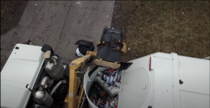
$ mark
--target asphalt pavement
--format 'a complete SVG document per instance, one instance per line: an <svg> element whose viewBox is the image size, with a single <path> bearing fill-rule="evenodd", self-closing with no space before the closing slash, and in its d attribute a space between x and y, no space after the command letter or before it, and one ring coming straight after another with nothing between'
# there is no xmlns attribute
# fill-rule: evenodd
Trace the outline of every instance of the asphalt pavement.
<svg viewBox="0 0 210 108"><path fill-rule="evenodd" d="M1 68L5 63L14 47L18 43L23 43L27 39L31 39L34 45L43 46L41 45L47 44L51 45L55 52L57 54L63 59L65 63L68 63L75 59L76 59L75 52L76 49L75 42L80 39L86 40L93 41L95 45L99 42L104 26L110 27L111 23L114 6L115 1L29 1L22 16L17 26L5 34L1 36Z"/></svg>

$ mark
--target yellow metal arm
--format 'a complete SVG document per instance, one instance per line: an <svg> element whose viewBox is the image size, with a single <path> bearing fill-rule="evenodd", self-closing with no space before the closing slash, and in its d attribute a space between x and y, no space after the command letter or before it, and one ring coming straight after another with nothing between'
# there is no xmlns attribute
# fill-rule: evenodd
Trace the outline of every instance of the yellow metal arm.
<svg viewBox="0 0 210 108"><path fill-rule="evenodd" d="M81 102L81 98L83 94L84 90L84 88L82 88L80 95L77 95L77 93L80 83L80 79L81 78L77 77L77 72L75 71L79 68L82 68L86 63L88 61L93 57L94 57L98 54L96 52L88 51L87 51L86 55L77 59L73 61L69 64L70 72L69 84L69 88L68 93L65 99L66 104L66 108L78 108ZM96 59L94 62L95 64L100 66L107 67L111 68L116 69L120 67L120 65L119 63L115 63L101 60ZM127 47L127 46L125 42L123 42L123 49L122 47L121 52L123 53L123 57L125 55L127 50L126 51Z"/></svg>
<svg viewBox="0 0 210 108"><path fill-rule="evenodd" d="M91 57L97 56L96 55L96 53L94 52L88 51L86 55L75 60L71 62L69 66L70 70L69 88L68 94L67 95L65 101L67 104L67 108L77 108L79 106L78 101L80 102L82 100L78 100L80 99L79 97L81 96L77 96L77 92L79 87L80 82L80 78L76 76L78 75L77 74L76 70L79 68L84 66L87 61L91 59ZM81 95L83 94L82 92Z"/></svg>

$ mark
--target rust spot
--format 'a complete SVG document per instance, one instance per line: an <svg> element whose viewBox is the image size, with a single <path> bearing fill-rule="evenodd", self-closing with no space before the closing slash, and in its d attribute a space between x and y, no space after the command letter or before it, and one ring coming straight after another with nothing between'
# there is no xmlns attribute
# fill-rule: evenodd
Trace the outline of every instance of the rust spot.
<svg viewBox="0 0 210 108"><path fill-rule="evenodd" d="M180 78L179 83L180 84L181 84L182 86L183 82Z"/></svg>

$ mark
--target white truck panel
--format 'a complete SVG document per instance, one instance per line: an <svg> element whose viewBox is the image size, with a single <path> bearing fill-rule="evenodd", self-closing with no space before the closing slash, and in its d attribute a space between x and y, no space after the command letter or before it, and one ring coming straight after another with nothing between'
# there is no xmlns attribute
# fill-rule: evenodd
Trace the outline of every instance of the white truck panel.
<svg viewBox="0 0 210 108"><path fill-rule="evenodd" d="M209 84L210 62L209 60L187 57L183 56L179 56L175 53L168 54L164 53L155 53L150 55L136 59L131 61L133 63L127 70L123 71L122 83L120 89L118 105L119 108L149 108L150 105L153 108L209 108ZM87 72L84 77L84 85L86 96L89 91L90 87L95 76L98 71L97 70L91 75L90 79ZM88 97L88 103L89 101L90 108L98 108L91 102ZM149 70L149 66L150 56L152 57L151 64L152 70ZM179 80L183 81L183 84L179 84Z"/></svg>
<svg viewBox="0 0 210 108"><path fill-rule="evenodd" d="M123 72L122 75L121 92L119 94L119 102L118 107L121 108L130 108L131 105L134 108L139 108L144 102L148 96L148 95L150 88L150 79L148 74L145 68L138 68L136 69L135 69ZM137 80L138 78L138 82ZM122 103L123 101L123 105ZM131 89L132 88L134 89Z"/></svg>
<svg viewBox="0 0 210 108"><path fill-rule="evenodd" d="M154 84L155 88L154 92L154 108L172 108L171 105L173 105L173 75L172 71L173 67L172 63L170 59L163 59L158 57L154 57L155 61L155 68L153 72L155 77L154 80Z"/></svg>
<svg viewBox="0 0 210 108"><path fill-rule="evenodd" d="M18 47L18 49L14 48L4 67L1 72L1 107L16 108L25 108L26 106L31 93L27 88L26 90L26 84L29 84L31 89L34 85L36 80L44 61L43 54L43 53L40 46L34 46L22 44L16 44L17 45L14 47Z"/></svg>
<svg viewBox="0 0 210 108"><path fill-rule="evenodd" d="M183 84L179 86L180 95L179 93L180 98L180 102L181 108L209 108L209 101L210 103L209 96L209 87L210 83L209 81L210 65L210 61L201 59L179 56L180 66L179 70L180 74L180 79L182 79L183 83Z"/></svg>

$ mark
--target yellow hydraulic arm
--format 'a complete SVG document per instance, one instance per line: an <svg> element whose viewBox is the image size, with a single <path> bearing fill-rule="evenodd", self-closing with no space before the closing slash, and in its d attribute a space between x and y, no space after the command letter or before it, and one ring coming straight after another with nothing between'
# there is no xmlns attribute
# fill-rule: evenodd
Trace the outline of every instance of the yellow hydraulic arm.
<svg viewBox="0 0 210 108"><path fill-rule="evenodd" d="M79 106L81 102L81 100L84 90L83 86L82 85L82 90L79 96L78 97L77 93L80 83L80 79L81 78L77 77L77 72L75 71L79 68L83 67L86 63L89 60L93 57L95 57L97 53L96 52L88 51L86 55L75 60L71 62L69 66L70 70L69 88L68 94L67 95L65 99L66 104L67 102L66 108L79 108Z"/></svg>
<svg viewBox="0 0 210 108"><path fill-rule="evenodd" d="M65 99L66 104L66 108L79 108L84 91L84 87L80 88L82 89L80 94L78 96L77 93L80 83L80 79L81 78L77 77L77 69L82 68L86 63L88 61L93 57L96 57L97 53L96 52L88 51L87 51L86 55L75 60L70 63L69 66L70 70L69 87L68 93ZM94 62L96 65L116 69L120 67L120 64L118 63L114 63L102 60L103 59L95 59ZM120 49L115 49L122 52L123 56L125 56L126 52L127 46L125 42L123 42L123 47L120 51Z"/></svg>

